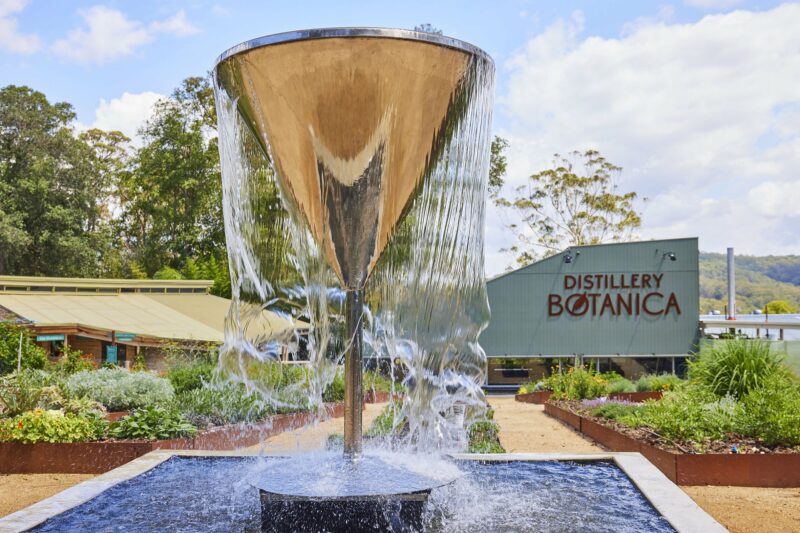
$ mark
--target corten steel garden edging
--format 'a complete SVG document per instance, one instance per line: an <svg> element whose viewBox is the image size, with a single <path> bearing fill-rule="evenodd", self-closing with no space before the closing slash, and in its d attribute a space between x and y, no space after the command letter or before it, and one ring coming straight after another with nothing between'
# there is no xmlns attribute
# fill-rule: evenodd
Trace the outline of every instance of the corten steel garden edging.
<svg viewBox="0 0 800 533"><path fill-rule="evenodd" d="M304 426L314 421L317 416L317 412L298 412L273 416L264 421L252 424L237 424L215 427L199 432L196 437L156 441L110 441L67 443L44 443L26 444L11 442L0 442L0 474L70 473L97 474L104 473L155 450L232 450L255 445L272 436ZM344 415L344 403L325 404L325 418L338 418Z"/></svg>
<svg viewBox="0 0 800 533"><path fill-rule="evenodd" d="M538 391L522 394L515 394L515 400L519 402L537 404L545 404L552 394L552 391L542 390L544 391Z"/></svg>
<svg viewBox="0 0 800 533"><path fill-rule="evenodd" d="M631 438L609 427L550 403L545 405L545 413L565 423L605 447L615 452L632 451L639 452L658 468L668 478L679 485L743 486L754 487L785 488L800 487L800 454L795 453L753 454L684 454L667 451Z"/></svg>
<svg viewBox="0 0 800 533"><path fill-rule="evenodd" d="M726 529L701 508L688 496L638 453L610 453L604 452L578 454L556 453L457 454L450 455L457 460L470 460L483 462L540 461L563 461L578 462L611 461L615 463L653 506L679 533L724 533ZM148 471L174 456L242 456L257 455L253 452L194 451L190 450L175 451L157 450L149 453L98 477L79 484L21 510L0 519L0 531L24 531L41 524L51 518L89 501L104 491L120 483L131 479Z"/></svg>
<svg viewBox="0 0 800 533"><path fill-rule="evenodd" d="M649 391L645 392L619 393L611 393L607 396L613 400L633 402L641 402L652 399L655 400L661 399L663 392L655 391ZM545 391L537 391L529 393L515 395L515 400L523 403L544 404L551 398L552 391L543 390Z"/></svg>

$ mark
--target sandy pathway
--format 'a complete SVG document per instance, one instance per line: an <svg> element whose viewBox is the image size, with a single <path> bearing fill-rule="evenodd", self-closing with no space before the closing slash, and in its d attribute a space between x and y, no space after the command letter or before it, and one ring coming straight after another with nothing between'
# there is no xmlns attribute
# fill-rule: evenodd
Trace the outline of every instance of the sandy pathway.
<svg viewBox="0 0 800 533"><path fill-rule="evenodd" d="M315 425L307 426L291 431L285 432L268 439L262 443L246 449L246 451L259 452L274 454L281 454L323 449L329 435L336 433L343 434L343 417L330 419ZM374 418L378 416L387 403L366 404L363 414L363 426L364 430L368 429Z"/></svg>
<svg viewBox="0 0 800 533"><path fill-rule="evenodd" d="M513 396L489 396L488 401L495 411L494 418L500 428L500 441L508 453L537 452L566 452L583 453L602 452L602 449L561 423L545 414L542 405L529 404L515 401Z"/></svg>
<svg viewBox="0 0 800 533"><path fill-rule="evenodd" d="M95 477L91 474L0 474L0 517L7 515L53 495L85 480Z"/></svg>

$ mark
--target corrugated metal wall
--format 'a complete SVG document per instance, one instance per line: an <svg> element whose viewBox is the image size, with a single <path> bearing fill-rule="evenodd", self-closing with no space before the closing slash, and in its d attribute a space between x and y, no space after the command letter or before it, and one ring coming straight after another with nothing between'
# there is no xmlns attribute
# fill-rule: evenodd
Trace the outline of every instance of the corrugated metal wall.
<svg viewBox="0 0 800 533"><path fill-rule="evenodd" d="M698 243L696 238L574 247L569 250L572 262L565 262L565 252L491 280L486 284L492 316L490 324L479 339L488 356L563 355L613 355L686 354L697 343L699 311ZM584 281L589 274L602 288L571 287L574 281ZM680 313L673 304L666 313L654 314L664 310L672 294ZM632 311L628 312L625 305L618 305L620 300L631 303ZM644 297L654 292L647 302L647 309L643 308ZM638 288L619 287L633 282ZM650 287L642 287L646 278ZM674 254L675 260L670 260L669 253Z"/></svg>

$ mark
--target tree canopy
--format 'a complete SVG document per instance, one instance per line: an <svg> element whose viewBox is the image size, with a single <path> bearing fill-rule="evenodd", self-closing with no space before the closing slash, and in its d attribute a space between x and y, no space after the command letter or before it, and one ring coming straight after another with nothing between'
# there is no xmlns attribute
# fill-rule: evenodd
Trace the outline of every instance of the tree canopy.
<svg viewBox="0 0 800 533"><path fill-rule="evenodd" d="M63 102L51 103L43 93L24 87L10 85L0 89L0 274L92 277L151 277L166 271L185 272L188 277L213 274L212 279L222 279L221 272L227 273L225 254L216 117L212 88L207 77L187 78L169 97L161 100L141 130L142 146L136 149L121 132L92 129L78 133L74 127L75 114L71 105ZM213 292L230 293L229 282L220 283Z"/></svg>
<svg viewBox="0 0 800 533"><path fill-rule="evenodd" d="M552 167L531 175L525 183L515 188L510 198L501 195L505 170L505 157L503 153L507 145L506 141L495 139L492 148L492 171L490 175L490 194L498 205L511 210L518 221L507 225L518 241L508 249L515 254L518 265L525 265L539 258L551 255L571 246L587 245L627 240L633 237L633 231L641 226L641 217L635 206L636 192L620 192L617 179L622 169L608 161L597 150L573 151L567 157L555 154Z"/></svg>

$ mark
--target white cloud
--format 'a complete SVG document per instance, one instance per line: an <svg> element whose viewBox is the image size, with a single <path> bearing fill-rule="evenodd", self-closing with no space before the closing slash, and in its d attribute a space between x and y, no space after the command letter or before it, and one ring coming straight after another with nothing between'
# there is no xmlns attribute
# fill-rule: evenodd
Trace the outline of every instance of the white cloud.
<svg viewBox="0 0 800 533"><path fill-rule="evenodd" d="M41 46L41 41L36 34L28 34L19 32L17 19L14 15L19 14L26 6L29 0L0 0L0 50L4 50L15 53L26 54L30 54L39 50Z"/></svg>
<svg viewBox="0 0 800 533"><path fill-rule="evenodd" d="M800 206L800 179L795 181L779 182L774 182L770 181L762 183L751 189L748 193L747 198L754 211L765 217L782 219L788 215L793 215L799 218L798 206Z"/></svg>
<svg viewBox="0 0 800 533"><path fill-rule="evenodd" d="M726 9L741 4L744 0L684 0L684 4L692 7L696 7L706 9Z"/></svg>
<svg viewBox="0 0 800 533"><path fill-rule="evenodd" d="M110 131L120 131L133 140L133 145L141 145L138 135L138 130L150 117L156 103L165 96L158 93L147 91L135 94L125 92L120 97L109 100L101 99L95 113L95 119L90 127ZM80 124L76 128L82 130L90 128Z"/></svg>
<svg viewBox="0 0 800 533"><path fill-rule="evenodd" d="M624 169L621 186L650 198L644 213L643 238L699 235L701 249L718 250L731 245L744 253L790 253L800 248L800 232L789 230L788 215L775 216L774 209L752 200L768 192L780 196L793 189L800 174L800 94L797 81L800 76L800 5L788 4L760 13L742 11L706 17L694 24L668 24L656 22L635 27L630 34L614 39L581 36L583 26L581 17L554 24L532 40L505 65L510 75L507 93L500 98L501 109L509 118L507 130L500 133L511 140L508 162L510 189L530 174L548 166L553 153L593 147ZM504 233L486 247L493 251L511 241ZM505 264L486 264L489 273L502 270ZM777 189L758 189L768 182ZM489 228L487 236L503 233Z"/></svg>
<svg viewBox="0 0 800 533"><path fill-rule="evenodd" d="M173 16L162 21L153 22L150 26L151 31L159 33L164 33L179 36L187 36L195 34L199 32L199 29L190 23L186 17L185 11L180 10Z"/></svg>
<svg viewBox="0 0 800 533"><path fill-rule="evenodd" d="M93 63L102 64L119 57L133 54L138 48L152 41L157 34L167 34L181 37L197 33L198 29L191 24L186 18L185 12L181 10L172 17L146 25L138 21L129 19L124 13L98 4L80 13L86 24L86 28L78 28L71 30L65 38L57 40L52 47L56 54L66 59L85 64Z"/></svg>

